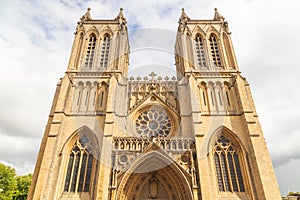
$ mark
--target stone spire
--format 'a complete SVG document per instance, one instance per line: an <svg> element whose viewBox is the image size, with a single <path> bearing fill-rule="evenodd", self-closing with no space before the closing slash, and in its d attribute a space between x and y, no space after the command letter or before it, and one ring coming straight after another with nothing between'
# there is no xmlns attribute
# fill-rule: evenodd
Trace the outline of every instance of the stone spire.
<svg viewBox="0 0 300 200"><path fill-rule="evenodd" d="M213 9L215 10L215 14L213 20L225 21L223 20L225 19L217 10L217 8Z"/></svg>
<svg viewBox="0 0 300 200"><path fill-rule="evenodd" d="M190 20L190 19L185 12L185 10L183 7L182 10L181 17L179 19L179 28L181 32L183 32L186 26L187 21Z"/></svg>

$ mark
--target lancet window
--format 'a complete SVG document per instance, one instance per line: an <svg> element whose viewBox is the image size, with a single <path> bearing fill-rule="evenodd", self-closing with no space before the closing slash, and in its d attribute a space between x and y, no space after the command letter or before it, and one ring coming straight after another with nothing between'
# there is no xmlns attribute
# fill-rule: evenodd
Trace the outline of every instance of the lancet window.
<svg viewBox="0 0 300 200"><path fill-rule="evenodd" d="M87 67L91 68L92 66L95 53L96 41L97 40L95 35L92 33L89 39L89 42L87 47L86 56L85 63L85 67Z"/></svg>
<svg viewBox="0 0 300 200"><path fill-rule="evenodd" d="M214 149L214 158L216 170L216 174L218 183L218 187L220 192L245 192L244 182L243 178L243 174L241 168L240 162L241 156L237 149L231 142L231 141L222 135L223 136L219 137L215 144Z"/></svg>
<svg viewBox="0 0 300 200"><path fill-rule="evenodd" d="M202 37L199 35L197 35L195 39L195 44L197 60L198 67L206 67L206 63L205 54L204 46Z"/></svg>
<svg viewBox="0 0 300 200"><path fill-rule="evenodd" d="M220 50L216 36L212 34L209 39L210 45L210 49L212 60L212 62L213 66L220 67L221 67L221 63Z"/></svg>
<svg viewBox="0 0 300 200"><path fill-rule="evenodd" d="M64 192L72 192L74 193L89 192L90 188L91 176L93 161L94 160L91 142L87 135L82 135L77 139L72 148L69 154L67 171L66 175L64 188Z"/></svg>
<svg viewBox="0 0 300 200"><path fill-rule="evenodd" d="M103 39L101 51L100 62L100 67L105 68L107 67L108 63L108 59L110 47L110 40L111 40L109 35L107 34L105 34Z"/></svg>

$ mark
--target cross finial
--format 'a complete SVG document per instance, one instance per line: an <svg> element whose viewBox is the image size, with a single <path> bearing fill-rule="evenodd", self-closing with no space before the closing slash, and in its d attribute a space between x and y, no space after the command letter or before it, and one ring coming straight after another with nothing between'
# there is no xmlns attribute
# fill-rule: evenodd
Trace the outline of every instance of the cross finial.
<svg viewBox="0 0 300 200"><path fill-rule="evenodd" d="M151 72L149 75L152 79L153 80L156 75L154 72Z"/></svg>

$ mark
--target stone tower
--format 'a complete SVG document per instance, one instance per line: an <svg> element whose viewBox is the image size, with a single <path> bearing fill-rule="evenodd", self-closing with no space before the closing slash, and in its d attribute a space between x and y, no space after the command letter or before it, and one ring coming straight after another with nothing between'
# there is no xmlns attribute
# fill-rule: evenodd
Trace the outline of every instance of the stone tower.
<svg viewBox="0 0 300 200"><path fill-rule="evenodd" d="M68 67L64 77L58 83L49 118L39 152L28 199L71 199L142 200L146 199L175 200L246 199L268 199L272 200L281 199L279 190L266 144L258 119L248 83L239 70L232 45L228 24L216 9L213 20L191 20L183 9L179 22L175 46L175 56L177 77L159 77L153 72L147 77L128 78L129 46L126 22L122 10L114 20L92 20L89 8L77 24L74 42Z"/></svg>

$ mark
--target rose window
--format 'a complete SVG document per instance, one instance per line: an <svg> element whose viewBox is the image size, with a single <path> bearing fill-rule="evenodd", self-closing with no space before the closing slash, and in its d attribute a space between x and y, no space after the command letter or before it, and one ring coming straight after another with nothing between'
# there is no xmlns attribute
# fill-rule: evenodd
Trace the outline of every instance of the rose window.
<svg viewBox="0 0 300 200"><path fill-rule="evenodd" d="M171 130L172 127L170 118L166 112L160 109L155 108L151 108L145 111L144 111L137 117L136 121L136 125L137 133L142 136L154 137L155 136L166 136L170 134Z"/></svg>

